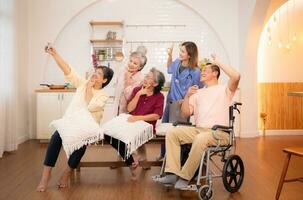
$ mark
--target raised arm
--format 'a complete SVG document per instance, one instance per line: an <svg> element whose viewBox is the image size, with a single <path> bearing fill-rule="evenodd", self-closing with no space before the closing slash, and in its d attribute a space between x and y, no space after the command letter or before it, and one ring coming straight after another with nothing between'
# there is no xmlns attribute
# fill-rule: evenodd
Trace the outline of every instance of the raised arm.
<svg viewBox="0 0 303 200"><path fill-rule="evenodd" d="M57 52L56 49L48 44L45 48L45 51L52 56L57 64L64 73L64 75L66 75L70 74L71 70L71 68L69 66L62 58Z"/></svg>
<svg viewBox="0 0 303 200"><path fill-rule="evenodd" d="M212 54L213 63L215 64L223 70L227 75L229 77L228 86L231 92L235 92L238 87L239 82L241 77L239 72L234 69L230 66L223 63L221 61L216 54Z"/></svg>
<svg viewBox="0 0 303 200"><path fill-rule="evenodd" d="M188 90L187 94L185 96L183 101L181 105L181 115L186 118L192 115L193 113L193 106L190 105L189 100L190 96L191 96L197 92L198 88L198 86L194 85L195 86L191 86Z"/></svg>
<svg viewBox="0 0 303 200"><path fill-rule="evenodd" d="M167 67L169 67L172 63L172 58L173 46L169 48L167 48L168 57L167 62Z"/></svg>
<svg viewBox="0 0 303 200"><path fill-rule="evenodd" d="M127 105L127 111L129 112L133 112L131 111L135 110L136 107L139 100L140 96L146 94L146 89L145 89L142 87L134 96L129 102Z"/></svg>

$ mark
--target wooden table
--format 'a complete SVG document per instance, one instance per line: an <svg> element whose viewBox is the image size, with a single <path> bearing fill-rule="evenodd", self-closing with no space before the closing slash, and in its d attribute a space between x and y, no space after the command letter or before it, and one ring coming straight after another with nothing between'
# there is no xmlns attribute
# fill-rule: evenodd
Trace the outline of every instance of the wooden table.
<svg viewBox="0 0 303 200"><path fill-rule="evenodd" d="M83 167L127 167L127 166L124 161L81 161L78 166L76 171L80 171L80 168ZM144 160L146 161L141 161L140 160L139 165L146 169L148 169L152 166L162 166L162 161L150 161ZM146 143L148 144L153 144L157 143L160 144L164 144L165 142L165 137L163 136L157 136ZM107 144L105 140L103 144Z"/></svg>

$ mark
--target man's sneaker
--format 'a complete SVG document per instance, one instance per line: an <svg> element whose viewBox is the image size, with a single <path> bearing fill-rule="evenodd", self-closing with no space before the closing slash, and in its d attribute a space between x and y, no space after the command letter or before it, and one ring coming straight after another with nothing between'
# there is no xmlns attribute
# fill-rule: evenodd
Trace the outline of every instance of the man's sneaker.
<svg viewBox="0 0 303 200"><path fill-rule="evenodd" d="M156 176L152 176L152 180L156 182L161 183L165 185L173 185L177 182L178 178L178 176L174 174L167 174L166 176L162 176L162 177L158 175Z"/></svg>
<svg viewBox="0 0 303 200"><path fill-rule="evenodd" d="M180 190L188 190L189 184L187 183L190 183L186 180L181 178L180 177L176 183L175 182L174 188Z"/></svg>

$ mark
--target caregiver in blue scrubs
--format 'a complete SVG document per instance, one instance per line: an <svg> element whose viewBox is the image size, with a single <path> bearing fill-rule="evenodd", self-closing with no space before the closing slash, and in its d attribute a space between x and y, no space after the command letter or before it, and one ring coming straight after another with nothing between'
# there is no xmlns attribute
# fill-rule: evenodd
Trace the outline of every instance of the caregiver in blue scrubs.
<svg viewBox="0 0 303 200"><path fill-rule="evenodd" d="M183 100L188 88L195 85L200 88L203 86L200 81L200 70L198 66L198 49L195 43L189 41L181 44L179 55L179 57L172 62L172 48L168 48L168 53L167 70L168 74L172 74L171 83L167 98L166 104L164 112L162 119L162 123L173 123L172 119L169 118L170 114L169 108L174 104L178 106L178 101ZM163 159L165 152L165 145L161 145L161 153L157 160ZM175 118L182 119L180 115L179 109L174 110ZM190 119L184 119L181 121L187 121Z"/></svg>

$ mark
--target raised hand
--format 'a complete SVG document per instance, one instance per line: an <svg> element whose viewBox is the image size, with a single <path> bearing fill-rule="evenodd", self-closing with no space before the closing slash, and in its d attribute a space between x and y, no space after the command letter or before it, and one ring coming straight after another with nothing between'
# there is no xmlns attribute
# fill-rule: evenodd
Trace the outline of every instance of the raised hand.
<svg viewBox="0 0 303 200"><path fill-rule="evenodd" d="M47 46L44 48L45 52L49 54L53 57L57 64L61 69L64 73L66 75L67 75L71 72L71 68L69 66L62 58L57 52L55 48L50 44L52 43L47 43Z"/></svg>
<svg viewBox="0 0 303 200"><path fill-rule="evenodd" d="M216 56L218 55L214 53L212 54L211 55L214 65L215 64L219 66L221 62L218 56Z"/></svg>
<svg viewBox="0 0 303 200"><path fill-rule="evenodd" d="M239 82L241 77L239 72L230 66L221 62L221 61L216 54L211 54L212 60L213 58L213 63L215 64L226 73L229 78L228 85L230 91L235 92L238 87Z"/></svg>
<svg viewBox="0 0 303 200"><path fill-rule="evenodd" d="M128 67L126 72L125 70L125 77L124 75L125 79L125 80L129 80L133 75L133 73L129 71Z"/></svg>
<svg viewBox="0 0 303 200"><path fill-rule="evenodd" d="M53 56L53 55L57 54L57 52L55 48L53 47L51 43L47 43L47 46L45 46L45 52Z"/></svg>
<svg viewBox="0 0 303 200"><path fill-rule="evenodd" d="M172 63L172 59L173 47L173 43L172 46L169 48L167 48L167 52L168 56L167 61L167 67L169 67Z"/></svg>
<svg viewBox="0 0 303 200"><path fill-rule="evenodd" d="M173 49L173 45L169 48L167 48L167 52L168 56L172 57Z"/></svg>
<svg viewBox="0 0 303 200"><path fill-rule="evenodd" d="M91 78L89 82L87 83L87 87L91 88L94 87L96 80L97 79Z"/></svg>
<svg viewBox="0 0 303 200"><path fill-rule="evenodd" d="M140 96L148 94L147 93L147 89L142 86L141 89L136 93Z"/></svg>
<svg viewBox="0 0 303 200"><path fill-rule="evenodd" d="M189 97L196 93L199 88L197 85L193 85L195 86L191 86L188 90L186 96Z"/></svg>

